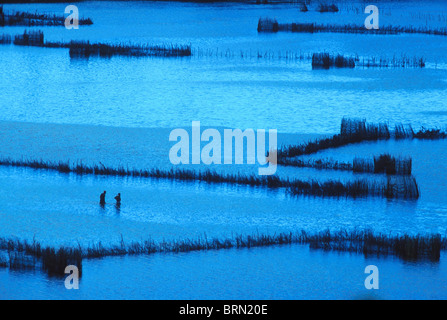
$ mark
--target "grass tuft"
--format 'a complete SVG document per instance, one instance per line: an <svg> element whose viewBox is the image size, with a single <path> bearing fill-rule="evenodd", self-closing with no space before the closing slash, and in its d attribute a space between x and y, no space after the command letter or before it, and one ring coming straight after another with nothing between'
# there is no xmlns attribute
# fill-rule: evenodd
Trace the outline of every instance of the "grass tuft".
<svg viewBox="0 0 447 320"><path fill-rule="evenodd" d="M412 169L412 158L397 158L387 154L383 154L371 159L367 159L356 157L351 163L347 162L337 161L331 159L303 160L298 158L280 157L277 162L280 165L297 167L302 168L327 169L334 170L350 171L360 173L376 173L380 174L384 173L388 175L411 175Z"/></svg>
<svg viewBox="0 0 447 320"><path fill-rule="evenodd" d="M367 29L364 25L350 24L339 25L333 24L301 23L278 23L277 20L268 18L260 18L258 22L258 32L286 32L309 33L329 32L336 33L365 34L395 35L402 34L423 34L430 35L447 36L447 28L437 28L431 29L428 27L396 26L389 25L387 26L382 26L378 29Z"/></svg>
<svg viewBox="0 0 447 320"><path fill-rule="evenodd" d="M0 44L11 44L12 40L11 41L11 36L8 34L1 34L0 37Z"/></svg>
<svg viewBox="0 0 447 320"><path fill-rule="evenodd" d="M87 58L95 56L98 57L109 58L116 55L138 57L146 56L163 57L182 57L191 56L191 45L135 45L115 44L91 43L87 41L72 41L68 43L64 42L45 42L43 32L39 30L27 32L26 29L23 34L15 36L14 43L15 45L44 47L49 48L68 48L70 57L73 58Z"/></svg>
<svg viewBox="0 0 447 320"><path fill-rule="evenodd" d="M35 26L65 26L65 21L66 17L61 15L55 15L32 13L17 11L6 12L3 10L3 6L0 6L0 27L9 26L26 26L30 27ZM90 18L82 18L78 20L78 25L92 25L93 23Z"/></svg>
<svg viewBox="0 0 447 320"><path fill-rule="evenodd" d="M230 238L221 239L217 238L208 239L206 235L198 238L156 242L150 239L142 242L132 242L127 245L122 238L119 245L105 247L100 243L84 248L80 246L74 248L64 247L57 248L51 247L44 247L34 241L35 248L41 248L37 251L23 251L29 244L16 239L0 238L0 250L8 250L9 262L5 258L0 259L0 267L6 267L15 270L32 270L40 267L50 276L63 276L67 265L77 265L81 276L83 259L101 258L111 256L138 255L160 253L183 253L197 251L250 248L297 244L307 244L312 249L322 249L326 251L352 252L367 255L394 255L406 261L428 260L436 262L440 260L441 250L447 250L447 240L438 234L424 235L388 235L380 233L375 233L371 230L354 230L350 231L342 229L332 232L328 229L320 232L310 233L305 231L280 233L271 235L258 233L249 235L238 234Z"/></svg>
<svg viewBox="0 0 447 320"><path fill-rule="evenodd" d="M312 68L318 68L329 69L330 67L345 68L354 68L355 66L355 62L353 58L344 57L343 55L332 56L328 53L314 53L312 56Z"/></svg>
<svg viewBox="0 0 447 320"><path fill-rule="evenodd" d="M323 13L329 12L332 13L339 12L339 8L334 4L328 5L329 4L324 4L320 3L317 9L318 12Z"/></svg>

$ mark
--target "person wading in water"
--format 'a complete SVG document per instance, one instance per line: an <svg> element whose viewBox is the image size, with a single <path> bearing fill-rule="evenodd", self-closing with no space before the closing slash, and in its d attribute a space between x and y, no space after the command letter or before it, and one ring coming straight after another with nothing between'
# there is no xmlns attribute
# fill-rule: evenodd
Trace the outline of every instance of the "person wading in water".
<svg viewBox="0 0 447 320"><path fill-rule="evenodd" d="M121 197L119 192L116 197L115 195L115 198L114 199L116 200L116 204L118 207L121 203Z"/></svg>
<svg viewBox="0 0 447 320"><path fill-rule="evenodd" d="M100 199L100 205L105 205L106 201L105 203L105 198L106 192L105 190L102 194L101 192Z"/></svg>

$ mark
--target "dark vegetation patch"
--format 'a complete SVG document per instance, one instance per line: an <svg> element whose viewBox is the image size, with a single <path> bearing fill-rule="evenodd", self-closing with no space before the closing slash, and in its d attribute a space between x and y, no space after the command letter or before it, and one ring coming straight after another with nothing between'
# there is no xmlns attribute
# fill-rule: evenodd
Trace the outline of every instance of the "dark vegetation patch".
<svg viewBox="0 0 447 320"><path fill-rule="evenodd" d="M82 260L112 256L136 255L160 253L173 253L227 249L237 249L296 244L307 244L312 249L321 249L328 251L352 252L367 255L376 255L380 256L393 255L407 261L427 260L437 262L440 258L440 250L446 250L447 241L438 234L428 235L399 235L393 236L374 232L370 230L355 230L351 231L341 230L334 232L327 230L318 233L311 233L303 231L297 232L282 233L271 235L267 234L237 235L233 237L224 239L213 238L209 239L206 235L198 238L157 242L151 239L145 241L126 244L122 238L119 244L106 247L100 243L86 247L45 247L35 240L31 243L14 239L0 238L0 250L7 251L9 259L0 255L0 267L5 267L14 270L31 270L40 268L51 276L65 276L65 268L69 265L74 265L78 267L80 275L82 275Z"/></svg>
<svg viewBox="0 0 447 320"><path fill-rule="evenodd" d="M32 13L16 11L7 12L3 10L3 6L0 6L0 27L7 26L29 26L27 27L36 26L65 26L65 21L66 17L61 15L55 15ZM82 18L78 20L79 25L92 25L93 23L90 18Z"/></svg>
<svg viewBox="0 0 447 320"><path fill-rule="evenodd" d="M266 18L260 18L258 22L258 26L257 28L258 32L285 32L308 33L316 33L325 32L340 33L363 34L397 35L400 34L420 34L446 36L447 34L447 28L435 28L431 29L428 27L396 26L389 25L387 26L382 26L378 29L366 29L364 25L348 24L341 25L331 24L305 23L283 23L285 24L278 23L276 19Z"/></svg>
<svg viewBox="0 0 447 320"><path fill-rule="evenodd" d="M336 134L331 137L319 139L296 145L283 146L278 149L277 154L279 159L283 157L293 157L312 154L322 150L341 147L346 145L368 141L372 141L387 140L393 137L396 139L410 138L408 139L428 139L432 140L439 139L446 139L447 133L440 129L429 129L421 128L419 131L415 132L410 125L404 126L401 123L396 125L394 132L391 131L387 123L383 123L375 124L371 123L367 123L365 119L351 119L343 118L341 123L340 134ZM278 159L278 162L283 161Z"/></svg>
<svg viewBox="0 0 447 320"><path fill-rule="evenodd" d="M54 48L68 48L69 50L70 57L75 58L104 57L109 58L116 55L123 56L128 56L139 57L144 56L167 57L183 57L191 55L191 46L187 45L128 45L120 44L114 45L110 44L83 42L85 41L57 42L44 42L44 35L42 31L29 31L25 30L23 34L15 36L14 45L31 46Z"/></svg>
<svg viewBox="0 0 447 320"><path fill-rule="evenodd" d="M329 69L330 67L345 68L354 68L355 66L355 60L352 58L344 57L343 55L339 55L333 56L328 53L314 53L312 56L312 68L318 68Z"/></svg>
<svg viewBox="0 0 447 320"><path fill-rule="evenodd" d="M339 8L334 4L326 4L320 3L318 6L317 11L321 12L319 13L324 13L328 12L332 13L339 12Z"/></svg>
<svg viewBox="0 0 447 320"><path fill-rule="evenodd" d="M11 41L11 36L7 34L1 34L0 37L0 44L11 44L12 40Z"/></svg>
<svg viewBox="0 0 447 320"><path fill-rule="evenodd" d="M286 166L291 166L303 168L325 169L351 171L361 173L384 173L388 175L411 175L412 169L412 158L397 158L388 154L382 154L371 159L368 159L356 157L352 162L347 162L337 161L330 159L304 160L297 158L282 157L277 160L278 164Z"/></svg>

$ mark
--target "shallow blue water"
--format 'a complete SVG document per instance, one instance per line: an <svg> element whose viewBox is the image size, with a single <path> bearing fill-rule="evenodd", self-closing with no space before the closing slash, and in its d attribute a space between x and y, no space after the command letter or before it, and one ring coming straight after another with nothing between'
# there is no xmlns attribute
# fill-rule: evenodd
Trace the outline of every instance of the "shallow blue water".
<svg viewBox="0 0 447 320"><path fill-rule="evenodd" d="M106 258L98 260L87 260L83 262L83 274L79 284L79 290L66 290L64 284L64 279L49 279L39 272L31 273L14 272L0 269L0 282L5 285L0 288L0 298L29 299L218 299L372 299L447 299L446 263L443 255L440 263L405 263L391 257L381 258L341 253L314 251L300 245L279 247L213 251L182 254L157 254L149 256L114 258ZM367 275L364 271L367 265L376 265L379 270L379 290L365 290L364 282Z"/></svg>
<svg viewBox="0 0 447 320"><path fill-rule="evenodd" d="M409 122L416 126L444 126L447 119L444 101L447 85L444 53L447 48L447 38L421 35L376 36L322 33L318 34L257 34L256 27L260 16L271 16L285 22L306 20L327 23L332 21L362 23L366 15L345 10L338 14L300 13L297 8L289 5L262 6L246 5L205 5L172 3L122 2L87 2L78 4L81 15L92 17L95 25L82 27L78 30L50 27L41 28L49 41L89 40L116 43L169 43L190 44L194 50L211 53L211 57L196 56L180 59L128 58L116 57L109 59L70 60L67 50L9 46L2 46L0 53L0 92L1 120L53 123L70 123L128 127L160 127L169 128L189 125L194 120L201 121L203 125L239 128L277 128L280 132L305 133L331 133L337 131L339 121L343 116L364 117L371 121ZM312 70L308 60L296 62L277 58L279 53L288 51L306 54L323 51L348 55L387 57L426 57L427 69L392 69ZM418 13L446 14L447 8L441 3L417 6L413 3L402 12L394 8L396 4L384 4L382 23L404 24L415 23L436 27L442 25L442 21L411 17ZM5 6L5 10L24 10L63 13L64 4L42 4ZM240 58L241 51L247 56L256 56L258 52L276 54L274 59ZM2 31L13 35L24 31L22 27L5 27ZM232 58L225 58L228 49Z"/></svg>

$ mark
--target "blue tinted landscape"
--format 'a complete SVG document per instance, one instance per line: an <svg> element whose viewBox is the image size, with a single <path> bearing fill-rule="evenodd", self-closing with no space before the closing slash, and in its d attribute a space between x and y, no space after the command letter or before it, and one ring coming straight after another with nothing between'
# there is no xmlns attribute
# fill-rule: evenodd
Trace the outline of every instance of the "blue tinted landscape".
<svg viewBox="0 0 447 320"><path fill-rule="evenodd" d="M312 1L260 2L76 1L81 19L79 29L64 28L65 7L72 3L4 3L0 13L0 299L447 299L447 140L447 4L443 1ZM277 147L265 156L275 155L275 175L258 175L259 164L244 158L244 164L224 164L224 140L217 144L222 147L222 164L171 163L172 131L181 128L192 138L192 122L200 120L201 130L214 129L223 137L226 129L277 130ZM76 265L81 271L78 290L65 289L65 266ZM365 29L366 5L377 5L380 19L379 30ZM365 289L366 266L375 265L380 272L380 289ZM100 194L106 189L106 204L100 205ZM188 159L193 159L193 147L188 150ZM113 198L120 192L121 204Z"/></svg>

